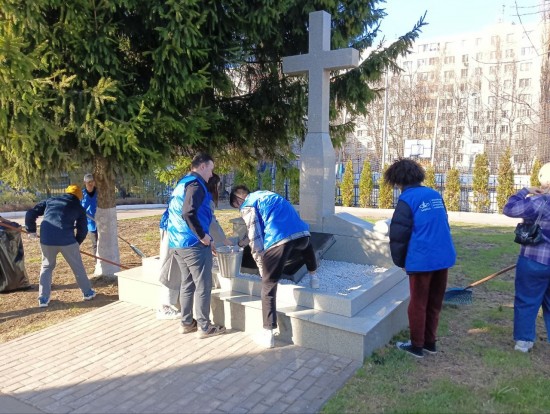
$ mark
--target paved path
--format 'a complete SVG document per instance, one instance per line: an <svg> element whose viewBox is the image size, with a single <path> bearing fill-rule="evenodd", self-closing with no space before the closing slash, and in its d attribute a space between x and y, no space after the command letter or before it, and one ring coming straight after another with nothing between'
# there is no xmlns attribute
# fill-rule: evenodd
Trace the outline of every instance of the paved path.
<svg viewBox="0 0 550 414"><path fill-rule="evenodd" d="M157 321L152 310L122 302L116 302L56 325L0 345L2 364L0 368L0 413L265 413L317 413L323 405L353 374L361 366L361 362L293 345L281 344L270 350L260 349L245 333L235 331L213 338L199 339L193 334L178 334L178 321Z"/></svg>

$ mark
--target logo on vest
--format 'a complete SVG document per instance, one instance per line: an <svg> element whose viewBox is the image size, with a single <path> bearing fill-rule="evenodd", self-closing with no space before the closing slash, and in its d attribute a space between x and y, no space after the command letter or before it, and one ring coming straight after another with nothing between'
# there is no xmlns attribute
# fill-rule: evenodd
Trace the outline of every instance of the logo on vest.
<svg viewBox="0 0 550 414"><path fill-rule="evenodd" d="M419 206L419 208L422 212L427 211L431 209L430 203L426 202L422 202Z"/></svg>

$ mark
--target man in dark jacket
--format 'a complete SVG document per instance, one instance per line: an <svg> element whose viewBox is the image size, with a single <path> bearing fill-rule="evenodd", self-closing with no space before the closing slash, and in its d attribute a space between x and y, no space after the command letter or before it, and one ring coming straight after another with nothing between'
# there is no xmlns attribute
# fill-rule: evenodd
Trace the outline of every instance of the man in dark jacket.
<svg viewBox="0 0 550 414"><path fill-rule="evenodd" d="M57 254L61 253L71 268L85 300L92 300L97 294L92 288L86 272L80 255L79 246L87 236L87 222L85 210L80 203L82 196L82 191L77 185L68 185L64 195L53 197L39 203L26 213L25 223L29 238L37 238L36 231L36 221L39 216L44 216L41 226L40 237L41 249L43 257L39 285L39 307L47 307L50 300L52 274L55 267Z"/></svg>

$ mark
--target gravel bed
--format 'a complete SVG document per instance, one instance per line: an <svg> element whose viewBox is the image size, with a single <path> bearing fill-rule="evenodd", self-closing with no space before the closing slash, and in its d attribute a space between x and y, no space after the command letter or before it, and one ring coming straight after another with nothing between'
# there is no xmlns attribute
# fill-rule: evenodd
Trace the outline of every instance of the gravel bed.
<svg viewBox="0 0 550 414"><path fill-rule="evenodd" d="M325 260L321 260L317 272L320 282L319 292L344 296L348 295L354 291L360 289L374 278L378 274L387 271L387 268L370 265L364 265L337 261ZM298 284L300 286L309 287L310 279L307 273ZM281 279L279 284L295 284L291 280ZM258 277L260 275L242 274L246 276Z"/></svg>

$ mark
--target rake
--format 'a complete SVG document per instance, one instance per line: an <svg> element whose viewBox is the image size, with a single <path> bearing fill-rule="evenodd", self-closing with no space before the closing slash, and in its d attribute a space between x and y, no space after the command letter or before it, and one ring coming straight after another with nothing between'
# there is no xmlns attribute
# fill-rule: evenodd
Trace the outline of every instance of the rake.
<svg viewBox="0 0 550 414"><path fill-rule="evenodd" d="M130 269L129 267L109 260L83 251L79 250L81 254L83 254L92 257L96 259L119 267L123 269ZM0 221L0 226L6 227L6 228L23 233L27 234L29 233L22 228L15 227L6 223Z"/></svg>
<svg viewBox="0 0 550 414"><path fill-rule="evenodd" d="M473 299L473 293L470 288L477 286L490 280L510 270L514 269L516 266L515 264L507 267L498 271L463 288L451 288L446 290L443 303L447 304L460 305L471 304Z"/></svg>
<svg viewBox="0 0 550 414"><path fill-rule="evenodd" d="M134 252L135 253L142 258L146 258L147 256L136 246L132 244L128 241L123 238L119 235L117 233L117 237L122 241L128 244L130 247ZM86 214L87 217L95 222L95 221L94 217L90 216L91 215Z"/></svg>

